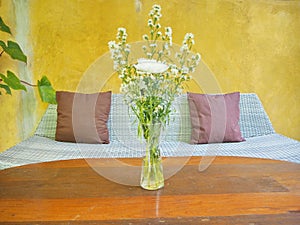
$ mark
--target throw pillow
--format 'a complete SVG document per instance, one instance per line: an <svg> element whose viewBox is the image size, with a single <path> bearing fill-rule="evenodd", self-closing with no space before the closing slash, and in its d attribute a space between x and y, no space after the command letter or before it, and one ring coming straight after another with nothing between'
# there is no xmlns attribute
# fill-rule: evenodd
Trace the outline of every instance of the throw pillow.
<svg viewBox="0 0 300 225"><path fill-rule="evenodd" d="M246 140L242 137L239 125L240 111L239 105L240 97L240 92L233 92L235 93L223 94L208 94L188 93L188 100L190 112L192 129L191 140L192 144L214 143L229 142L238 142Z"/></svg>
<svg viewBox="0 0 300 225"><path fill-rule="evenodd" d="M111 101L111 92L103 92L91 94L76 93L63 91L56 91L57 105L57 123L55 140L66 142L93 143L109 144L109 135L107 125L107 123L110 111Z"/></svg>

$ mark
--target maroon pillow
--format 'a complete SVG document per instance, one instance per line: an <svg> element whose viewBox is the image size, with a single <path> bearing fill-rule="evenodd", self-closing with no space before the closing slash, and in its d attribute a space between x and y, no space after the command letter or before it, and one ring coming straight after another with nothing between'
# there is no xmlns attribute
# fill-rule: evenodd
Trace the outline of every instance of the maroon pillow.
<svg viewBox="0 0 300 225"><path fill-rule="evenodd" d="M210 143L233 142L238 142L246 140L242 137L239 125L240 111L239 105L240 97L240 92L233 92L235 93L223 94L219 94L213 95L193 93L188 93L188 101L189 105L192 129L191 142L193 144Z"/></svg>
<svg viewBox="0 0 300 225"><path fill-rule="evenodd" d="M67 142L90 143L94 143L109 144L109 135L107 125L108 117L109 117L111 102L111 92L103 92L91 94L74 93L74 92L57 91L56 93L57 105L57 123L55 140L60 141Z"/></svg>

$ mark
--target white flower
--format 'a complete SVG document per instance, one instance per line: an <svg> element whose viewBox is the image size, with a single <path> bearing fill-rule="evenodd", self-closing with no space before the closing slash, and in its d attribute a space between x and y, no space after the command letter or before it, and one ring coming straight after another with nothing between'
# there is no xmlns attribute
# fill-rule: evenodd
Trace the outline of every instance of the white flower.
<svg viewBox="0 0 300 225"><path fill-rule="evenodd" d="M148 22L148 26L151 26L149 27L153 26L153 22L152 19L149 19Z"/></svg>
<svg viewBox="0 0 300 225"><path fill-rule="evenodd" d="M128 85L124 84L121 84L120 90L122 91L120 92L124 92L124 93L128 91Z"/></svg>
<svg viewBox="0 0 300 225"><path fill-rule="evenodd" d="M148 35L145 34L142 36L143 40L149 40Z"/></svg>
<svg viewBox="0 0 300 225"><path fill-rule="evenodd" d="M111 49L115 47L116 43L115 41L109 41L108 44L109 48Z"/></svg>
<svg viewBox="0 0 300 225"><path fill-rule="evenodd" d="M153 6L151 12L160 12L161 10L161 9L160 5L156 4L154 5Z"/></svg>
<svg viewBox="0 0 300 225"><path fill-rule="evenodd" d="M153 80L155 80L155 78L151 73L150 78Z"/></svg>
<svg viewBox="0 0 300 225"><path fill-rule="evenodd" d="M118 64L114 64L113 69L117 71L119 67Z"/></svg>
<svg viewBox="0 0 300 225"><path fill-rule="evenodd" d="M123 50L127 53L130 53L130 48L126 48Z"/></svg>
<svg viewBox="0 0 300 225"><path fill-rule="evenodd" d="M187 74L189 71L189 69L185 66L182 67L182 72L183 74Z"/></svg>
<svg viewBox="0 0 300 225"><path fill-rule="evenodd" d="M170 37L172 36L172 28L170 27L166 27L165 30L165 34Z"/></svg>
<svg viewBox="0 0 300 225"><path fill-rule="evenodd" d="M168 43L166 43L165 42L164 47L167 51L169 48L169 47Z"/></svg>
<svg viewBox="0 0 300 225"><path fill-rule="evenodd" d="M156 16L155 14L154 19L158 21L161 16L160 14L157 15Z"/></svg>
<svg viewBox="0 0 300 225"><path fill-rule="evenodd" d="M126 29L121 27L122 28L118 28L117 39L123 39L121 40L126 41L127 37Z"/></svg>
<svg viewBox="0 0 300 225"><path fill-rule="evenodd" d="M194 37L195 36L191 33L187 33L184 38L184 41L187 41L189 39L193 39Z"/></svg>
<svg viewBox="0 0 300 225"><path fill-rule="evenodd" d="M188 47L187 43L183 43L183 44L180 49L181 53L182 52L188 51Z"/></svg>
<svg viewBox="0 0 300 225"><path fill-rule="evenodd" d="M156 48L157 46L157 44L153 43L152 42L149 46L153 48Z"/></svg>
<svg viewBox="0 0 300 225"><path fill-rule="evenodd" d="M138 70L150 73L162 73L166 71L169 67L169 66L161 62L155 61L157 60L142 59L138 59L138 63L133 66Z"/></svg>
<svg viewBox="0 0 300 225"><path fill-rule="evenodd" d="M177 75L178 73L178 69L173 67L172 69L171 67L171 72L172 74Z"/></svg>
<svg viewBox="0 0 300 225"><path fill-rule="evenodd" d="M170 46L172 46L172 28L170 27L166 27L165 30L165 35L168 37Z"/></svg>
<svg viewBox="0 0 300 225"><path fill-rule="evenodd" d="M163 110L163 106L159 105L155 108L154 112L155 110L156 114L157 112Z"/></svg>
<svg viewBox="0 0 300 225"><path fill-rule="evenodd" d="M140 89L147 89L147 86L143 80L142 76L139 81L139 85Z"/></svg>
<svg viewBox="0 0 300 225"><path fill-rule="evenodd" d="M198 52L195 57L197 62L198 63L199 63L201 59L201 56Z"/></svg>
<svg viewBox="0 0 300 225"><path fill-rule="evenodd" d="M126 28L120 27L119 29L118 27L118 32L126 33Z"/></svg>

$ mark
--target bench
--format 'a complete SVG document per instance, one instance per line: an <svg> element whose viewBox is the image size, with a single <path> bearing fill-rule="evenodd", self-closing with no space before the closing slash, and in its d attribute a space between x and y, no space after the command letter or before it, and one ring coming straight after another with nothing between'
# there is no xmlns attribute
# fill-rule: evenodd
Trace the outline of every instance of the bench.
<svg viewBox="0 0 300 225"><path fill-rule="evenodd" d="M240 126L242 135L247 141L240 142L205 144L190 144L191 126L188 103L186 94L179 96L173 104L175 110L171 115L169 124L163 133L161 144L162 157L191 156L235 156L274 159L300 163L300 142L279 134L275 132L258 96L254 93L241 93L240 104ZM129 114L128 106L123 101L122 94L113 94L110 114L108 124L110 139L110 144L91 144L60 142L54 140L55 136L57 112L56 111L56 105L49 105L36 130L34 135L5 151L0 154L0 169L35 163L60 160L87 158L118 158L143 157L145 153L144 143L137 138L136 124L133 124L135 118Z"/></svg>

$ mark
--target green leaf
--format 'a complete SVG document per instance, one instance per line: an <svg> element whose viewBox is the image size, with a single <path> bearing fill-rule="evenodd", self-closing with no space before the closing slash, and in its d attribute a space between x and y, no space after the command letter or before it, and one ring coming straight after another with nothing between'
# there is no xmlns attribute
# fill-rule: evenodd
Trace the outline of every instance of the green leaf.
<svg viewBox="0 0 300 225"><path fill-rule="evenodd" d="M27 63L27 57L23 52L19 45L16 42L12 41L7 41L7 45L2 41L0 41L0 45L7 54L10 55L11 58L14 59Z"/></svg>
<svg viewBox="0 0 300 225"><path fill-rule="evenodd" d="M27 57L23 52L19 45L18 44L18 43L11 41L7 41L7 48L6 53L8 53L11 57L13 59L19 60L23 62L27 63Z"/></svg>
<svg viewBox="0 0 300 225"><path fill-rule="evenodd" d="M0 74L0 77L3 79L4 83L5 83L11 88L15 90L22 90L26 91L26 87L22 84L20 80L13 72L9 71L7 71L7 76L6 76L2 74Z"/></svg>
<svg viewBox="0 0 300 225"><path fill-rule="evenodd" d="M41 80L38 80L38 88L40 96L42 101L45 102L52 104L57 104L56 99L56 92L53 88L50 82L46 76L43 76Z"/></svg>
<svg viewBox="0 0 300 225"><path fill-rule="evenodd" d="M5 41L4 43L1 39L0 41L0 46L1 46L3 50L7 49L7 47L5 43Z"/></svg>
<svg viewBox="0 0 300 225"><path fill-rule="evenodd" d="M7 94L11 95L11 91L9 86L8 85L0 84L0 88L1 88L5 89L6 93ZM1 96L1 91L0 94Z"/></svg>
<svg viewBox="0 0 300 225"><path fill-rule="evenodd" d="M9 27L5 24L1 17L0 18L0 30L7 33L12 34Z"/></svg>

